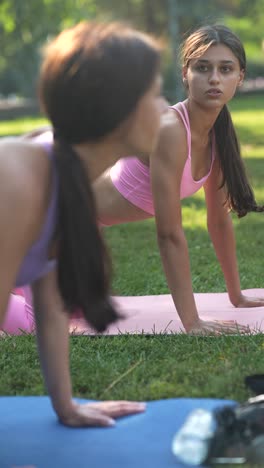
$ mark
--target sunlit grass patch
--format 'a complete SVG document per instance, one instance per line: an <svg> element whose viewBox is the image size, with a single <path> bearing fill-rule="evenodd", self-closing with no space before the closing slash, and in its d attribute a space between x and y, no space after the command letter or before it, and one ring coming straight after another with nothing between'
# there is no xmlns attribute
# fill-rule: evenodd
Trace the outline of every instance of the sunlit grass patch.
<svg viewBox="0 0 264 468"><path fill-rule="evenodd" d="M0 136L18 135L24 133L28 132L36 128L47 125L48 123L46 119L41 117L25 117L21 118L18 118L13 120L5 121L0 121Z"/></svg>

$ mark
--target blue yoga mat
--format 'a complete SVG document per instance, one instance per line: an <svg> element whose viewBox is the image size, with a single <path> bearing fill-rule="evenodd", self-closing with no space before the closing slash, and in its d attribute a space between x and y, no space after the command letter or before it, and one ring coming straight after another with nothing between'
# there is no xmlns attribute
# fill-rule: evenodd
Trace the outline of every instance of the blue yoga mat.
<svg viewBox="0 0 264 468"><path fill-rule="evenodd" d="M0 468L9 468L97 468L179 468L184 466L173 455L171 449L172 438L184 421L189 412L196 408L212 409L218 406L222 406L231 402L226 400L204 399L171 399L148 402L146 413L135 415L119 419L115 427L106 429L98 428L73 429L62 426L58 422L47 397L0 397Z"/></svg>

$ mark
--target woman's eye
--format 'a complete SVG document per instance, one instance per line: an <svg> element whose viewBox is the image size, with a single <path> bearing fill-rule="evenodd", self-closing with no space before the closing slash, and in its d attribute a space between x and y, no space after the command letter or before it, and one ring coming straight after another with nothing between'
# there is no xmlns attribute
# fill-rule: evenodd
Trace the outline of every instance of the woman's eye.
<svg viewBox="0 0 264 468"><path fill-rule="evenodd" d="M231 68L227 66L225 66L221 68L221 70L223 73L227 73L231 71Z"/></svg>
<svg viewBox="0 0 264 468"><path fill-rule="evenodd" d="M197 68L197 70L201 72L205 72L208 71L208 67L205 65L198 65Z"/></svg>

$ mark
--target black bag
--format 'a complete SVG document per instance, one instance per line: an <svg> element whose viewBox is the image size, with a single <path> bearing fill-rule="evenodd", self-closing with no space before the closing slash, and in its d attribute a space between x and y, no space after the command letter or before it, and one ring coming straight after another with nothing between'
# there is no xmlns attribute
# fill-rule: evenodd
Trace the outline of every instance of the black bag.
<svg viewBox="0 0 264 468"><path fill-rule="evenodd" d="M258 396L251 398L246 402L242 404L228 405L218 408L211 412L198 409L193 411L189 416L185 423L175 436L173 441L172 448L174 454L182 461L187 464L192 465L233 464L248 463L252 466L264 466L264 375L256 375L245 378L246 385L254 391Z"/></svg>
<svg viewBox="0 0 264 468"><path fill-rule="evenodd" d="M242 462L264 465L264 394L250 399L246 403L232 407L228 406L215 410L216 430L208 448L208 454L206 462L231 463L237 462Z"/></svg>

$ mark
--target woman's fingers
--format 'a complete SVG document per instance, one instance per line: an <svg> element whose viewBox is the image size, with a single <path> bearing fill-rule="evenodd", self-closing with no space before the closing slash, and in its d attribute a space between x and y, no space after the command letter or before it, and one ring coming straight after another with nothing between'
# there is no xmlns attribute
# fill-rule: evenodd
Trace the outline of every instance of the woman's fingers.
<svg viewBox="0 0 264 468"><path fill-rule="evenodd" d="M87 426L106 427L112 426L116 423L112 418L98 410L99 409L92 408L87 404L83 404L81 405L77 404L74 410L71 414L64 417L62 415L60 418L61 422L66 425L72 427L82 427Z"/></svg>
<svg viewBox="0 0 264 468"><path fill-rule="evenodd" d="M114 418L132 414L140 413L145 411L146 407L145 403L140 402L122 401L107 401L92 403L88 403L87 406L91 408L97 409L101 411L105 414Z"/></svg>
<svg viewBox="0 0 264 468"><path fill-rule="evenodd" d="M250 333L250 330L248 326L241 325L233 321L204 321L200 320L199 323L194 326L189 332L191 334L199 334L203 335L210 334L235 334L233 333L243 334Z"/></svg>
<svg viewBox="0 0 264 468"><path fill-rule="evenodd" d="M140 413L145 410L145 404L143 403L126 401L105 401L101 402L81 404L75 404L70 414L68 414L64 417L60 417L61 422L66 425L72 427L92 426L103 427L107 427L115 425L114 418L132 414Z"/></svg>
<svg viewBox="0 0 264 468"><path fill-rule="evenodd" d="M251 297L243 296L243 298L241 302L237 305L237 307L244 308L259 307L263 307L264 305L264 298L256 297Z"/></svg>

